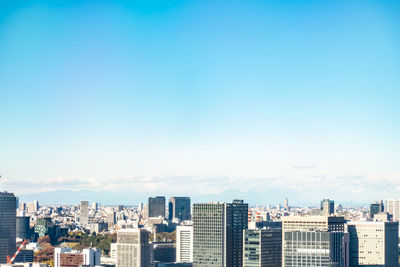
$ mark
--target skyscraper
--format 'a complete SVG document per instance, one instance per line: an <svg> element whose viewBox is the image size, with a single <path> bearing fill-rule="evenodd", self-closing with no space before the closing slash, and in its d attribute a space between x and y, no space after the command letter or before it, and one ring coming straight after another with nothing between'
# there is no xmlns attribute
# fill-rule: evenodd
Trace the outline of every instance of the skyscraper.
<svg viewBox="0 0 400 267"><path fill-rule="evenodd" d="M344 226L345 222L344 217L322 216L303 216L305 217L297 216L287 216L282 218L282 240L285 241L285 233L290 232L310 232L314 231L323 232L344 232ZM288 243L283 242L282 247L282 266L286 266L285 259L286 261L285 254L290 252L286 247Z"/></svg>
<svg viewBox="0 0 400 267"><path fill-rule="evenodd" d="M333 214L335 212L334 205L334 201L332 200L327 199L323 199L321 202L321 204L320 208L322 212L322 215L327 216Z"/></svg>
<svg viewBox="0 0 400 267"><path fill-rule="evenodd" d="M80 225L88 225L89 219L88 221L89 206L89 202L87 201L81 201L80 206L80 212L79 221Z"/></svg>
<svg viewBox="0 0 400 267"><path fill-rule="evenodd" d="M148 202L148 217L157 217L162 216L160 217L165 217L165 201L166 201L164 196L157 196L155 197L149 197Z"/></svg>
<svg viewBox="0 0 400 267"><path fill-rule="evenodd" d="M373 218L374 218L374 215L380 213L384 211L384 207L382 199L381 201L374 202L370 204L370 217Z"/></svg>
<svg viewBox="0 0 400 267"><path fill-rule="evenodd" d="M190 220L191 218L191 202L189 197L171 197L169 201L169 219L171 220L175 218L179 219L180 220Z"/></svg>
<svg viewBox="0 0 400 267"><path fill-rule="evenodd" d="M116 267L150 267L152 262L152 248L150 243L149 245L149 234L147 230L141 229L125 229L117 232L117 260Z"/></svg>
<svg viewBox="0 0 400 267"><path fill-rule="evenodd" d="M286 211L290 211L289 205L289 201L288 198L285 198L284 201L284 208Z"/></svg>
<svg viewBox="0 0 400 267"><path fill-rule="evenodd" d="M92 202L92 209L97 211L98 209L98 203L96 202Z"/></svg>
<svg viewBox="0 0 400 267"><path fill-rule="evenodd" d="M17 201L15 195L12 193L5 192L1 192L0 195L0 256L0 263L7 263L7 256L12 256L16 249L16 209Z"/></svg>
<svg viewBox="0 0 400 267"><path fill-rule="evenodd" d="M195 204L193 208L193 267L242 267L243 243L243 230L248 228L248 205L241 200L235 200L231 203L217 203Z"/></svg>
<svg viewBox="0 0 400 267"><path fill-rule="evenodd" d="M348 222L348 231L350 235L350 267L369 266L398 267L399 254L398 241L398 232L399 222Z"/></svg>
<svg viewBox="0 0 400 267"><path fill-rule="evenodd" d="M20 216L16 217L16 237L20 239L29 239L30 237L30 217L28 216Z"/></svg>
<svg viewBox="0 0 400 267"><path fill-rule="evenodd" d="M393 219L393 221L399 221L400 217L400 199L387 199L386 202L385 207L385 211L391 215Z"/></svg>
<svg viewBox="0 0 400 267"><path fill-rule="evenodd" d="M316 266L323 267L347 267L348 259L348 234L341 232L316 231L312 230L313 231L292 231L284 233L283 242L285 249L283 255L284 259L284 263L283 267L293 267L291 266L302 267Z"/></svg>
<svg viewBox="0 0 400 267"><path fill-rule="evenodd" d="M191 225L186 225L182 226L177 226L176 229L176 261L179 262L193 262L193 226Z"/></svg>
<svg viewBox="0 0 400 267"><path fill-rule="evenodd" d="M282 262L282 234L281 229L245 229L243 235L243 248L244 252L243 257L243 267L272 267L281 266Z"/></svg>

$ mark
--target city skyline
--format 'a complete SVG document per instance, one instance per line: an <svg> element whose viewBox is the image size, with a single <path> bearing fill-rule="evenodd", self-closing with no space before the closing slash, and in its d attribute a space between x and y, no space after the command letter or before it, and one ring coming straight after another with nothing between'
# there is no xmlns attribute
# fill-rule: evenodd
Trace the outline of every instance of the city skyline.
<svg viewBox="0 0 400 267"><path fill-rule="evenodd" d="M0 183L0 188L13 192L22 198L38 199L37 194L48 193L50 204L60 190L73 197L84 199L87 191L97 193L109 192L109 201L128 192L140 199L152 195L189 195L194 198L243 198L254 204L282 201L285 196L294 204L315 203L324 198L345 202L367 203L374 200L396 197L400 188L400 142L397 135L400 129L400 24L396 16L400 11L400 4L395 2L323 2L301 1L289 3L256 1L251 3L198 1L188 2L169 1L129 2L45 1L7 1L0 4Z"/></svg>

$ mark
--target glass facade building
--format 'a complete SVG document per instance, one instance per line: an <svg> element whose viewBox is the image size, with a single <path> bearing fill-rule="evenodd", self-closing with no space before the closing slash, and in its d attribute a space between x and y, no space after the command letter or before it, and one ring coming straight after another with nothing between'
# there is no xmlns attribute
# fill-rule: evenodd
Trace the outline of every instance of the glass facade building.
<svg viewBox="0 0 400 267"><path fill-rule="evenodd" d="M248 204L244 203L240 200L235 200L231 203L217 203L195 204L193 208L193 267L242 267L243 251L243 230L248 228Z"/></svg>
<svg viewBox="0 0 400 267"><path fill-rule="evenodd" d="M272 267L281 266L282 262L282 234L281 229L246 229L243 233L244 250L243 255L243 267Z"/></svg>
<svg viewBox="0 0 400 267"><path fill-rule="evenodd" d="M344 228L345 222L344 217L326 216L286 216L282 218L282 237L283 241L282 248L282 266L287 266L285 263L286 259L285 255L285 251L286 242L284 242L285 234L288 232L298 232L296 231L305 232L335 232L344 233Z"/></svg>
<svg viewBox="0 0 400 267"><path fill-rule="evenodd" d="M165 217L165 204L166 200L164 196L158 196L156 197L149 197L148 202L148 217L157 217L162 216L160 217Z"/></svg>
<svg viewBox="0 0 400 267"><path fill-rule="evenodd" d="M335 232L306 232L296 231L294 232L286 232L284 235L285 250L284 251L284 267L310 267L314 266L323 267L346 267L347 258L346 257L347 241L346 243L345 233Z"/></svg>
<svg viewBox="0 0 400 267"><path fill-rule="evenodd" d="M1 192L0 195L0 256L0 263L7 263L7 256L12 256L16 249L16 213L17 199L13 193Z"/></svg>
<svg viewBox="0 0 400 267"><path fill-rule="evenodd" d="M171 197L169 201L169 212L168 216L170 220L176 218L182 221L183 220L190 220L191 218L191 201L189 197Z"/></svg>

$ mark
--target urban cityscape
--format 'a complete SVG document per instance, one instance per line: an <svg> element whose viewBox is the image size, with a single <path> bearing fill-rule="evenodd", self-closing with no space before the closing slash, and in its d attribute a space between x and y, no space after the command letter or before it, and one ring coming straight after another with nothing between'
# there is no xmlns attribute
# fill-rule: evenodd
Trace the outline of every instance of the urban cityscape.
<svg viewBox="0 0 400 267"><path fill-rule="evenodd" d="M14 0L0 0L0 267L400 267L400 0Z"/></svg>
<svg viewBox="0 0 400 267"><path fill-rule="evenodd" d="M317 207L292 206L287 198L275 205L250 206L243 200L234 200L230 203L221 202L199 203L191 203L191 197L172 197L168 199L164 196L149 197L147 202L132 206L104 206L97 202L90 203L84 200L74 205L42 205L37 201L26 203L22 202L12 193L2 192L0 197L1 231L0 261L2 266L44 266L61 267L98 266L111 267L152 266L156 267L175 266L190 267L232 266L241 267L268 266L274 267L307 266L335 266L339 267L378 266L393 267L399 265L399 237L400 199L390 199L371 202L368 207L346 207L329 199L323 199Z"/></svg>

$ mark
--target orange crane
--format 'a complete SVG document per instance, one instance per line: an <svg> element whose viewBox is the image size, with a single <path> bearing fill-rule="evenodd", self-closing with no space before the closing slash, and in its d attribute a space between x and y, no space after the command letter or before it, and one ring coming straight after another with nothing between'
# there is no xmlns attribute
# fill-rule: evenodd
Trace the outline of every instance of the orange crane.
<svg viewBox="0 0 400 267"><path fill-rule="evenodd" d="M13 264L14 261L17 256L25 244L26 244L27 240L26 239L24 240L23 241L21 245L17 250L14 255L10 258L10 256L7 256L7 264Z"/></svg>

